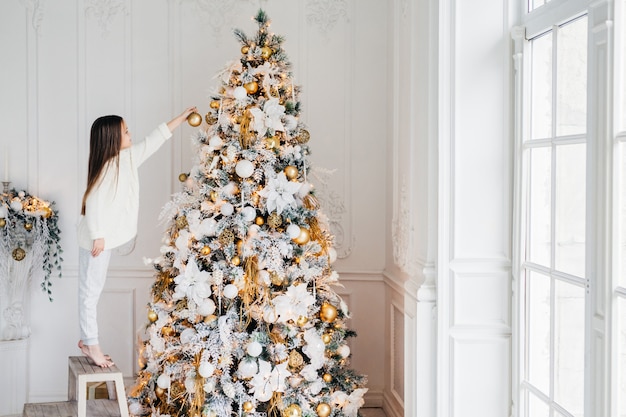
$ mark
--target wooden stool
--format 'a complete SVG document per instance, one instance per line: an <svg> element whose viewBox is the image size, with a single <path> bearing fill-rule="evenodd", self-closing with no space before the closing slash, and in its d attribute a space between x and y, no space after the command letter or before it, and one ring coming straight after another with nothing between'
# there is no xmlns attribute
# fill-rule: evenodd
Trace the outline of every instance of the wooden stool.
<svg viewBox="0 0 626 417"><path fill-rule="evenodd" d="M108 368L103 368L91 364L87 357L81 356L69 357L69 388L68 393L70 401L77 401L78 417L86 417L87 403L87 382L106 382L109 389L109 399L117 399L121 417L129 417L128 406L124 389L123 376L122 372L114 365ZM115 389L113 390L109 383L114 383Z"/></svg>

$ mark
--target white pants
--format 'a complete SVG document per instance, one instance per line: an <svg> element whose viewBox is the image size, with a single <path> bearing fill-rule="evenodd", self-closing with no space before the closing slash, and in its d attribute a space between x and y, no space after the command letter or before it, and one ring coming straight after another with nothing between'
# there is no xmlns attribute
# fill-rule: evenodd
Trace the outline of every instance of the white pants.
<svg viewBox="0 0 626 417"><path fill-rule="evenodd" d="M99 344L98 337L97 312L97 304L105 283L111 254L111 250L105 250L96 257L93 257L90 250L79 248L79 283L78 287L79 317L80 336L84 345L92 345Z"/></svg>

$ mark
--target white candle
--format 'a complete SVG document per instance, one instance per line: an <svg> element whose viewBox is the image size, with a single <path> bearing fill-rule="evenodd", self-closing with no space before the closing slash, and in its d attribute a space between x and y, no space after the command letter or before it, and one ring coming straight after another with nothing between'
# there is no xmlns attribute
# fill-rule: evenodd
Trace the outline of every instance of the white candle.
<svg viewBox="0 0 626 417"><path fill-rule="evenodd" d="M9 182L9 155L8 146L5 146L5 150L4 155L5 153L4 164L4 182Z"/></svg>

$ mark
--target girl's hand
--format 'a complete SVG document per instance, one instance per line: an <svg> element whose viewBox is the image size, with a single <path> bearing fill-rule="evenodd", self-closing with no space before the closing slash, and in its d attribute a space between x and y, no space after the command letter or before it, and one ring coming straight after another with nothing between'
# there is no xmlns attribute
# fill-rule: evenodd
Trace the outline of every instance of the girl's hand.
<svg viewBox="0 0 626 417"><path fill-rule="evenodd" d="M97 257L104 249L105 244L104 239L105 238L98 238L93 241L93 244L91 253L93 257Z"/></svg>
<svg viewBox="0 0 626 417"><path fill-rule="evenodd" d="M194 112L197 112L197 108L194 106L186 109L178 116L173 119L169 122L168 121L167 125L169 129L171 133L172 132L185 121L190 114Z"/></svg>

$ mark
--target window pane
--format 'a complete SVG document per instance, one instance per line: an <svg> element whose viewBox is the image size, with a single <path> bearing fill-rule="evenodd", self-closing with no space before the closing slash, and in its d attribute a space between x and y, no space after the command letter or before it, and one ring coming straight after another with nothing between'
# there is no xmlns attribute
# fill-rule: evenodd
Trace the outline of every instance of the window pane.
<svg viewBox="0 0 626 417"><path fill-rule="evenodd" d="M618 88L614 89L614 93L617 94L616 98L618 103L621 103L621 108L618 107L616 115L616 120L620 131L626 131L626 93L624 90L626 86L626 57L624 53L617 54L619 60L618 63L618 70L616 74L616 80ZM626 27L626 5L624 1L622 1L622 6L617 10L621 9L621 16L618 16L616 26L622 28ZM617 46L616 51L623 51L626 46L626 30L622 29L616 33L621 33L621 39L617 39Z"/></svg>
<svg viewBox="0 0 626 417"><path fill-rule="evenodd" d="M587 20L586 16L561 27L557 33L557 72L556 76L557 82L556 135L560 136L578 134L584 134L586 130L586 102L587 80Z"/></svg>
<svg viewBox="0 0 626 417"><path fill-rule="evenodd" d="M620 188L618 197L619 201L619 252L619 261L620 265L619 276L617 282L619 286L626 287L626 143L620 143L618 151L620 157L618 165L620 171L618 183Z"/></svg>
<svg viewBox="0 0 626 417"><path fill-rule="evenodd" d="M550 267L551 239L551 148L535 148L530 151L530 176L529 199L529 242L528 244L529 260L535 263Z"/></svg>
<svg viewBox="0 0 626 417"><path fill-rule="evenodd" d="M552 121L552 34L551 32L547 34L532 40L532 53L531 58L532 62L531 75L531 139L548 138L552 137L552 131L551 129Z"/></svg>
<svg viewBox="0 0 626 417"><path fill-rule="evenodd" d="M528 381L547 396L549 396L550 363L550 327L551 323L550 298L550 278L535 272L529 272L530 279L527 288L527 301L528 323L527 333L528 359Z"/></svg>
<svg viewBox="0 0 626 417"><path fill-rule="evenodd" d="M586 184L586 144L580 144L560 146L556 148L556 183L555 244L555 269L581 277L585 277L585 216L586 194L585 190Z"/></svg>
<svg viewBox="0 0 626 417"><path fill-rule="evenodd" d="M527 417L549 417L549 408L547 404L537 397L531 393L529 393L529 397L528 412Z"/></svg>
<svg viewBox="0 0 626 417"><path fill-rule="evenodd" d="M617 325L618 333L617 337L618 345L618 367L619 365L618 376L619 380L617 385L618 391L618 413L619 417L626 417L626 299L622 298L618 298L618 327Z"/></svg>
<svg viewBox="0 0 626 417"><path fill-rule="evenodd" d="M555 387L554 400L575 416L583 416L584 410L584 378L585 314L585 289L581 287L562 281L556 280L555 285L555 363Z"/></svg>

